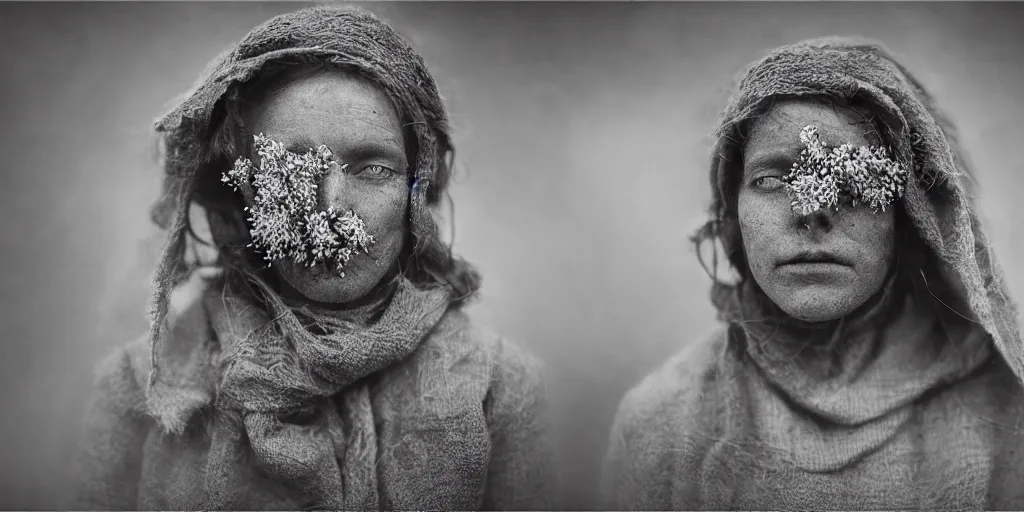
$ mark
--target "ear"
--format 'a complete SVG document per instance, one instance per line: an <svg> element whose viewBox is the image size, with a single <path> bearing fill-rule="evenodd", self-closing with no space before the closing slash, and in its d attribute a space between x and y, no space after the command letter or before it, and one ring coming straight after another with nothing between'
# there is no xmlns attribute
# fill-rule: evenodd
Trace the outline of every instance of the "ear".
<svg viewBox="0 0 1024 512"><path fill-rule="evenodd" d="M746 266L747 264L742 239L742 235L739 222L737 218L730 216L720 221L719 234L717 241L721 246L725 261L729 263L728 268L737 283L743 280L746 274Z"/></svg>

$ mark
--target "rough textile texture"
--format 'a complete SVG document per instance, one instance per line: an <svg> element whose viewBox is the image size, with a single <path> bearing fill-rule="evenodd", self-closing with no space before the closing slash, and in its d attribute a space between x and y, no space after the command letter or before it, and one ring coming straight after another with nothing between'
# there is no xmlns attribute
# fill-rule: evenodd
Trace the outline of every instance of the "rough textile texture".
<svg viewBox="0 0 1024 512"><path fill-rule="evenodd" d="M745 72L723 115L711 167L712 219L700 235L720 241L734 266L746 264L728 230L735 228L735 212L729 210L729 172L737 172L738 124L757 116L777 98L807 97L866 100L881 118L894 154L912 170L901 205L928 249L934 253L935 274L896 278L895 273L879 293L850 317L818 326L778 318L777 306L754 298L759 291L751 277L732 284L716 281L711 295L726 327L671 359L628 393L621 403L610 439L603 485L605 504L610 509L988 509L1024 509L1024 404L1020 380L1024 367L1017 312L974 210L970 194L970 176L949 122L940 116L930 96L880 44L858 39L827 38L802 42L773 51ZM932 290L948 289L959 301L943 302Z"/></svg>
<svg viewBox="0 0 1024 512"><path fill-rule="evenodd" d="M155 279L149 350L135 343L117 353L101 371L100 387L89 415L82 476L87 480L78 509L265 509L269 508L406 509L546 508L554 480L540 411L543 405L535 361L511 344L473 330L458 311L479 284L475 272L438 240L433 215L447 183L451 150L445 109L423 60L389 25L361 9L321 6L285 13L258 26L209 66L195 86L156 126L164 145L165 194L153 210L154 220L169 231ZM387 279L359 301L367 305L340 313L286 302L275 287L273 272L248 264L248 231L228 221L242 209L202 188L211 179L217 184L242 150L224 141L221 129L248 84L259 80L268 69L297 63L325 64L366 78L388 95L411 135L409 181L408 255L396 280ZM168 317L170 292L194 274L185 261L189 209L193 201L205 209L224 278L210 285L210 294L176 321Z"/></svg>
<svg viewBox="0 0 1024 512"><path fill-rule="evenodd" d="M188 214L200 174L214 172L218 175L228 169L216 169L215 128L219 119L224 117L223 98L231 91L258 76L268 63L296 57L322 59L356 72L378 85L387 93L415 136L417 151L411 166L410 187L410 228L418 253L438 250L437 228L432 216L449 176L439 171L449 136L446 113L435 83L421 57L392 28L372 14L361 9L330 6L317 6L279 15L256 27L237 45L214 60L178 105L156 123L156 129L162 136L165 175L164 196L154 207L152 214L156 223L169 231L155 278L156 283L151 312L151 344L158 345L167 327L164 320L171 290L190 276L191 270L185 260L188 231ZM160 370L160 360L153 359L151 380L155 381ZM214 228L225 223L212 215L209 224Z"/></svg>
<svg viewBox="0 0 1024 512"><path fill-rule="evenodd" d="M367 388L356 382L409 355L447 309L446 289L420 291L403 279L380 318L365 327L344 320L325 325L326 316L321 314L318 325L303 326L293 311L282 310L273 323L259 306L233 296L216 296L208 302L214 330L221 341L223 367L217 401L218 413L239 412L217 423L212 435L210 463L206 470L207 502L203 508L228 509L245 499L233 480L246 464L235 455L248 442L255 465L273 479L294 487L296 494L309 501L303 507L354 510L374 507L378 501L374 468L376 441ZM323 335L289 339L283 334L300 330L323 330ZM343 401L340 407L316 410L320 402L340 394ZM281 421L288 415L307 416L306 421ZM434 379L443 378L444 369L427 368L438 372ZM297 324L291 328L275 328L291 322Z"/></svg>
<svg viewBox="0 0 1024 512"><path fill-rule="evenodd" d="M251 410L274 409L283 403L324 392L336 385L319 374L336 371L367 345L358 342L351 353L322 354L317 367L307 375L292 374L305 384L281 389L254 385L266 375L260 366L241 361L227 367L228 377L220 369L231 344L249 342L232 337L247 329L239 303L224 299L221 291L213 288L172 319L171 335L162 346L163 369L148 400L145 392L150 361L145 338L116 349L100 366L95 396L89 406L80 469L85 484L71 510L193 510L219 508L239 510L293 510L304 508L418 510L534 510L551 508L553 464L542 412L545 408L537 361L514 344L473 326L459 309L449 309L437 320L436 295L410 290L400 292L367 330L376 330L422 313L420 324L431 326L419 343L406 343L400 350L412 350L408 356L353 384L356 392L320 398L315 408L292 412L287 429L271 414L248 412L240 423L224 412L223 403L238 404ZM283 356L269 347L258 352L269 359ZM282 357L281 373L292 373L291 361ZM168 424L182 426L177 433L165 430ZM262 439L251 437L254 430L261 431ZM283 481L279 472L293 473Z"/></svg>

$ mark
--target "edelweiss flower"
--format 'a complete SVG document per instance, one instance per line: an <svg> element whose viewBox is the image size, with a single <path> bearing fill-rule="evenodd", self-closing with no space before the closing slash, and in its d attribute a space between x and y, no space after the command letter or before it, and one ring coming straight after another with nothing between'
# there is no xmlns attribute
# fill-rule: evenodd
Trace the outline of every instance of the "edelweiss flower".
<svg viewBox="0 0 1024 512"><path fill-rule="evenodd" d="M286 259L311 267L319 263L334 264L342 277L344 266L356 251L368 252L368 247L376 242L366 231L364 222L351 210L341 213L330 208L325 211L317 209L317 194L320 181L337 164L330 150L324 145L301 154L290 152L280 143L259 134L254 139L256 152L260 159L258 168L245 158L239 158L232 169L224 173L222 181L236 189L249 184L254 190L253 206L246 208L252 241L251 246L261 252L268 262Z"/></svg>
<svg viewBox="0 0 1024 512"><path fill-rule="evenodd" d="M884 211L886 207L903 195L907 172L903 165L889 157L885 148L870 146L856 148L849 144L831 148L821 141L816 126L808 125L800 132L800 140L808 147L801 152L799 161L795 164L786 179L792 198L792 208L804 215L821 209L837 208L841 202L849 202L853 205L866 204L876 211Z"/></svg>

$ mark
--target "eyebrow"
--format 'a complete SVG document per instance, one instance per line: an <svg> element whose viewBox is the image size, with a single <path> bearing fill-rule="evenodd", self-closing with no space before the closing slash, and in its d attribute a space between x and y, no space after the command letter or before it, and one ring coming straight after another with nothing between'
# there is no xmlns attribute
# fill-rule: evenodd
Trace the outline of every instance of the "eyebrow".
<svg viewBox="0 0 1024 512"><path fill-rule="evenodd" d="M343 160L348 159L358 160L373 157L383 157L398 160L405 160L406 156L404 146L394 139L385 140L375 139L356 141L354 144L350 144L343 147L339 153Z"/></svg>
<svg viewBox="0 0 1024 512"><path fill-rule="evenodd" d="M789 169L798 161L799 150L775 150L770 152L759 154L752 157L749 161L745 162L744 168L755 169Z"/></svg>
<svg viewBox="0 0 1024 512"><path fill-rule="evenodd" d="M382 157L396 159L405 159L404 147L396 141L372 139L362 140L341 147L335 144L316 142L306 136L298 136L288 141L285 147L288 151L301 154L310 150L314 150L323 144L328 146L332 151L343 160L350 159L357 160L372 157Z"/></svg>

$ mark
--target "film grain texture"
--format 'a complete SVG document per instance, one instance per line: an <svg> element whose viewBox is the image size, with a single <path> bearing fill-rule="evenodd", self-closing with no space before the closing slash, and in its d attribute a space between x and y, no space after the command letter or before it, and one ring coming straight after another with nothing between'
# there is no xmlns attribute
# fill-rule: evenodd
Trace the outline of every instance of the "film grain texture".
<svg viewBox="0 0 1024 512"><path fill-rule="evenodd" d="M743 66L774 46L821 34L862 35L881 39L900 55L956 120L980 181L981 208L1014 291L1024 294L1024 227L1013 219L1024 189L1020 151L1024 106L1016 93L1024 88L1023 4L903 3L411 3L369 4L408 36L427 59L448 103L456 136L458 169L453 189L456 250L479 266L485 278L481 302L470 310L477 319L528 347L547 362L557 441L564 468L562 496L566 508L591 507L607 434L619 397L664 358L713 329L707 281L686 240L709 200L706 172L709 137L731 79ZM2 364L4 421L0 424L0 509L55 508L67 487L67 463L95 360L110 347L144 333L148 278L159 245L146 212L159 187L151 124L175 96L185 91L209 59L262 20L303 4L210 3L0 3L0 143L2 147L3 319L6 332Z"/></svg>

